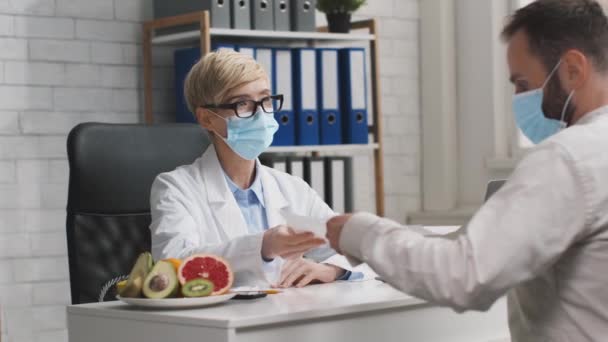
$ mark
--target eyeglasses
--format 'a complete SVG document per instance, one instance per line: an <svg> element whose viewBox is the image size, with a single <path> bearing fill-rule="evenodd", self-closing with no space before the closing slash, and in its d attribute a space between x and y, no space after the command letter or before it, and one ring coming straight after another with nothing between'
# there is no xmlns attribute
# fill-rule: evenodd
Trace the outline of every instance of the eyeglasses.
<svg viewBox="0 0 608 342"><path fill-rule="evenodd" d="M265 97L259 101L251 100L244 100L229 104L209 105L203 106L203 108L210 109L229 109L233 110L236 116L240 118L248 118L253 116L257 111L258 106L261 107L264 112L270 114L278 112L282 109L284 97L282 94L278 94Z"/></svg>

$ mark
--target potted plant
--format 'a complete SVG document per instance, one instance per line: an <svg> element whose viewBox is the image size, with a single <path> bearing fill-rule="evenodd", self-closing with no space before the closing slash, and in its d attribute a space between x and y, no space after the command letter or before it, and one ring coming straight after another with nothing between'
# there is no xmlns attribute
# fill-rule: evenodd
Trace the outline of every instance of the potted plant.
<svg viewBox="0 0 608 342"><path fill-rule="evenodd" d="M318 10L326 14L328 24L329 32L346 33L350 32L350 27L351 15L363 5L366 3L366 0L318 0L317 5Z"/></svg>

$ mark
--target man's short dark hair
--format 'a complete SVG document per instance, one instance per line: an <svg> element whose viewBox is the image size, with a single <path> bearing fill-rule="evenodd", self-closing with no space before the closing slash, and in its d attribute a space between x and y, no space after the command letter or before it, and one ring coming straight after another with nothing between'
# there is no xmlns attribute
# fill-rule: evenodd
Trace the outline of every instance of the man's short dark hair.
<svg viewBox="0 0 608 342"><path fill-rule="evenodd" d="M531 53L539 57L547 70L551 70L565 52L571 49L578 50L590 59L597 70L603 72L608 70L608 20L600 4L593 0L538 0L518 10L511 16L502 33L502 38L506 41L510 40L516 33L522 30L526 33Z"/></svg>

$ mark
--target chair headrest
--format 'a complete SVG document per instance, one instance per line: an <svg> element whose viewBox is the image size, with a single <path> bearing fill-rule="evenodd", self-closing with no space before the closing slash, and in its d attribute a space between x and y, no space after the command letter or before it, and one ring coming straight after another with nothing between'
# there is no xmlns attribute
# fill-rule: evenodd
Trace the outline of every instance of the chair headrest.
<svg viewBox="0 0 608 342"><path fill-rule="evenodd" d="M73 128L68 137L67 146L70 168L68 212L75 213L102 214L125 214L149 212L149 197L151 185L158 174L172 170L181 165L190 164L204 152L211 142L200 126L193 124L163 124L157 125L84 123Z"/></svg>

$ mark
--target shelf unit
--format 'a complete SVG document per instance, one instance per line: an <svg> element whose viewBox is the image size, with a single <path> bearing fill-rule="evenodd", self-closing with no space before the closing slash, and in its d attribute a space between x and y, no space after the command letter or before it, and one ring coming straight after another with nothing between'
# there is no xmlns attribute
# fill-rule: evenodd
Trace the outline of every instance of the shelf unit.
<svg viewBox="0 0 608 342"><path fill-rule="evenodd" d="M369 41L374 40L374 35L368 34L349 34L318 32L301 32L279 31L251 30L210 28L210 37L227 37L250 38L262 38L278 40L298 40L353 41ZM155 37L151 41L153 45L167 45L178 44L192 41L198 39L200 35L200 31L189 31Z"/></svg>
<svg viewBox="0 0 608 342"><path fill-rule="evenodd" d="M148 21L143 24L144 96L145 121L149 124L153 123L152 78L152 46L169 45L176 45L188 43L196 43L200 44L202 56L211 52L211 38L234 38L258 40L287 41L303 41L312 46L317 42L365 42L369 44L371 79L371 106L373 122L369 127L369 131L373 136L373 141L367 145L333 145L272 147L266 152L273 153L311 153L316 155L322 153L373 151L374 163L376 203L376 211L378 215L384 215L385 210L384 195L384 168L382 132L383 132L381 111L378 54L377 24L375 19L362 20L351 23L351 29L356 30L367 30L367 33L328 33L326 27L319 28L317 32L302 32L250 30L211 28L210 23L210 16L208 11L203 11L172 17L164 18ZM159 36L155 36L154 30L196 24L200 29L195 30Z"/></svg>
<svg viewBox="0 0 608 342"><path fill-rule="evenodd" d="M331 145L300 146L272 146L265 152L272 153L313 153L336 152L343 152L372 151L378 149L378 143L372 143L370 144L353 144Z"/></svg>

